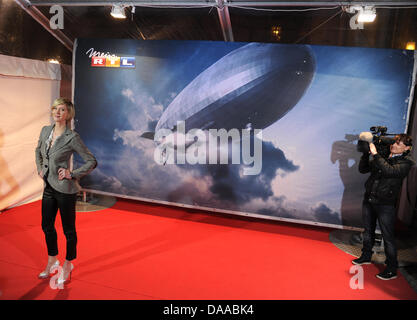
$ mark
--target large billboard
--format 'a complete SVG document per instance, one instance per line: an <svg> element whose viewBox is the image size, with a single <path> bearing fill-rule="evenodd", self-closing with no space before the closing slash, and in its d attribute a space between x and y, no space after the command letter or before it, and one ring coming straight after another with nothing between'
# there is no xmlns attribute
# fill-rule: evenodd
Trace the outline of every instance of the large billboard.
<svg viewBox="0 0 417 320"><path fill-rule="evenodd" d="M373 126L386 126L391 133L405 133L407 123L414 62L413 51L381 49L236 42L186 41L148 41L105 39L78 39L74 53L74 99L76 110L75 128L98 161L98 167L80 182L85 190L122 197L264 218L348 228L362 228L361 205L366 177L358 172L360 153L356 151L357 135ZM75 156L75 166L81 160Z"/></svg>

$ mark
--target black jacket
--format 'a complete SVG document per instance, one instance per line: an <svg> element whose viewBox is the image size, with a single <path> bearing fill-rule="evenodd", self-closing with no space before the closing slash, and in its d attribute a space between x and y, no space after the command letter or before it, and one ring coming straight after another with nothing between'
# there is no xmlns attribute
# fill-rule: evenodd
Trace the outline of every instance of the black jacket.
<svg viewBox="0 0 417 320"><path fill-rule="evenodd" d="M411 168L415 163L408 151L399 156L385 159L380 155L376 154L371 161L368 154L364 154L361 158L359 165L359 173L365 173L372 172L365 184L365 196L364 200L372 203L386 205L396 205L401 188L403 179L407 176Z"/></svg>

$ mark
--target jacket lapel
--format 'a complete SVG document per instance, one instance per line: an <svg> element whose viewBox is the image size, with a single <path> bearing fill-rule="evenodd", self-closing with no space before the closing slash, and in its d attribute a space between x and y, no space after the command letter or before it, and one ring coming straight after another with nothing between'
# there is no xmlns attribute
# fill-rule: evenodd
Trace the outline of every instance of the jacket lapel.
<svg viewBox="0 0 417 320"><path fill-rule="evenodd" d="M44 150L45 154L47 154L48 148L47 144L46 142L48 138L53 130L55 126L55 124L50 126L49 126L47 130L46 130L44 135L43 138L44 146Z"/></svg>
<svg viewBox="0 0 417 320"><path fill-rule="evenodd" d="M52 147L51 146L50 153L53 153L57 151L66 145L71 139L73 135L73 132L67 127L66 129L60 137L59 136Z"/></svg>

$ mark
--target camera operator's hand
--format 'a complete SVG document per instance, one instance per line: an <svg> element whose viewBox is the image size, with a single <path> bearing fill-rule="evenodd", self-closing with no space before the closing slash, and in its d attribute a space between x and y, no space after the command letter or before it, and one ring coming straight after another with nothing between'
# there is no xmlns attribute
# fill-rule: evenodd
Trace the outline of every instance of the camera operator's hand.
<svg viewBox="0 0 417 320"><path fill-rule="evenodd" d="M377 154L377 150L374 144L373 143L369 143L370 152L372 155L376 155Z"/></svg>

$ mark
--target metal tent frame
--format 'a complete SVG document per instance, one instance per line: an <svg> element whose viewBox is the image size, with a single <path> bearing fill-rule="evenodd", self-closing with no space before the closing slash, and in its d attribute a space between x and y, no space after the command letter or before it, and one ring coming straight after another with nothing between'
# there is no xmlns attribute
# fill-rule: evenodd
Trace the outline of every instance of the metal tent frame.
<svg viewBox="0 0 417 320"><path fill-rule="evenodd" d="M405 8L415 6L417 9L417 1L405 0L394 1L390 0L368 1L323 1L319 0L303 1L296 0L290 1L258 1L254 0L248 1L218 0L201 0L179 1L175 0L169 1L165 0L137 1L118 1L110 0L104 1L88 0L80 1L38 0L13 0L22 8L34 19L39 23L68 49L72 52L74 43L71 39L66 36L64 32L50 28L49 19L36 7L59 5L63 7L70 6L111 6L115 4L138 7L167 8L202 8L207 7L216 8L224 40L234 42L232 25L229 12L229 8L254 8L271 7L294 7L299 9L291 9L302 11L301 7L308 7L314 9L321 7L345 7L354 5L357 6L371 6L383 8ZM291 11L286 9L282 11Z"/></svg>

